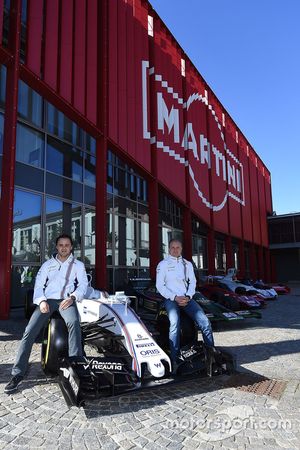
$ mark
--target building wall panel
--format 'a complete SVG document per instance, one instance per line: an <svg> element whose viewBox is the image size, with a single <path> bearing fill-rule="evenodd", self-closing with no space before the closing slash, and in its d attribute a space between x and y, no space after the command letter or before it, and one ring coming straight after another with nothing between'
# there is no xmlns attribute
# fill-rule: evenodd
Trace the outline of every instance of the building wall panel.
<svg viewBox="0 0 300 450"><path fill-rule="evenodd" d="M74 35L74 48L73 83L73 103L76 109L85 115L85 96L86 74L86 0L75 0L75 18L74 22L75 26Z"/></svg>
<svg viewBox="0 0 300 450"><path fill-rule="evenodd" d="M3 30L3 20L4 4L4 0L0 0L0 42L2 42Z"/></svg>
<svg viewBox="0 0 300 450"><path fill-rule="evenodd" d="M44 80L52 89L57 90L57 77L58 55L58 38L59 16L59 0L47 0L46 3L45 33L45 43L44 66Z"/></svg>
<svg viewBox="0 0 300 450"><path fill-rule="evenodd" d="M219 153L225 158L224 143L224 134L222 124L222 113L223 111L221 106L210 90L208 93L208 100L209 104L208 109L208 129L209 143L210 167L211 187L212 185L211 201L213 213L214 228L218 231L224 233L228 233L227 187L225 174L226 172L226 166L220 165L220 162L216 155ZM214 151L213 146L216 150Z"/></svg>
<svg viewBox="0 0 300 450"><path fill-rule="evenodd" d="M261 244L260 216L260 210L258 192L257 168L257 158L254 151L249 147L249 173L250 179L251 197L252 213L253 235L253 240L257 245Z"/></svg>
<svg viewBox="0 0 300 450"><path fill-rule="evenodd" d="M97 123L97 105L98 97L97 93L98 67L98 31L98 0L88 0L87 5L87 52L86 75L86 114L88 119L95 124Z"/></svg>
<svg viewBox="0 0 300 450"><path fill-rule="evenodd" d="M249 158L247 152L247 148L248 144L244 137L241 134L239 137L239 159L243 166L243 189L244 205L242 205L242 218L244 239L251 242L253 237L252 226L252 215L251 194L250 187L249 164Z"/></svg>
<svg viewBox="0 0 300 450"><path fill-rule="evenodd" d="M265 196L265 177L263 164L259 160L258 162L258 169L257 173L258 177L258 184L259 200L260 212L261 234L261 242L263 246L267 247L268 245L268 233L267 214Z"/></svg>
<svg viewBox="0 0 300 450"><path fill-rule="evenodd" d="M209 206L210 200L209 171L207 162L201 152L201 142L203 138L207 138L207 106L205 98L205 85L196 72L192 65L187 62L186 69L186 76L185 80L186 96L185 100L186 104L186 123L191 124L192 133L189 139L190 147L187 151L189 164L187 174L190 179L189 183L190 189L190 205L194 212L206 223L210 225L210 220L211 210Z"/></svg>
<svg viewBox="0 0 300 450"><path fill-rule="evenodd" d="M108 129L109 137L116 142L118 142L118 34L118 2L114 1L108 3L108 77L109 81L108 86L108 97L109 101L108 110Z"/></svg>
<svg viewBox="0 0 300 450"><path fill-rule="evenodd" d="M41 73L41 53L42 47L43 25L43 1L39 0L30 0L28 10L28 19L27 42L27 52L26 63L29 69L33 71L39 77Z"/></svg>
<svg viewBox="0 0 300 450"><path fill-rule="evenodd" d="M72 89L73 81L72 77L73 59L73 0L64 0L61 4L61 19L60 34L60 49L59 72L59 92L62 97L70 103L71 103L72 99Z"/></svg>
<svg viewBox="0 0 300 450"><path fill-rule="evenodd" d="M238 138L236 126L228 116L226 116L225 137L227 150L226 154L227 166L227 178L228 200L228 207L230 231L231 235L238 238L242 238L241 208L242 196L242 183L243 169L240 162L238 145L237 140Z"/></svg>

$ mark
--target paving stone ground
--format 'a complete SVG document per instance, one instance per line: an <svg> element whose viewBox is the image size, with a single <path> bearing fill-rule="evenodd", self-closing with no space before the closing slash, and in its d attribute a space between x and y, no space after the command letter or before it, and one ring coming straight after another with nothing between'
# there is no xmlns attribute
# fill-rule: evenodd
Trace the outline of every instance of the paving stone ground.
<svg viewBox="0 0 300 450"><path fill-rule="evenodd" d="M177 450L184 449L300 449L300 291L300 287L294 287L291 295L280 297L278 301L269 302L261 320L252 319L238 324L228 323L215 331L216 344L230 351L235 355L239 371L286 382L286 387L279 399L242 391L236 387L228 387L230 379L226 376L198 380L123 396L87 403L84 408L67 408L57 385L45 379L39 363L40 345L35 343L32 353L30 371L19 392L8 397L3 391L8 380L18 344L26 322L19 318L0 322L0 448L9 450L44 449L78 450L103 448L108 450L145 448L150 450L164 448Z"/></svg>

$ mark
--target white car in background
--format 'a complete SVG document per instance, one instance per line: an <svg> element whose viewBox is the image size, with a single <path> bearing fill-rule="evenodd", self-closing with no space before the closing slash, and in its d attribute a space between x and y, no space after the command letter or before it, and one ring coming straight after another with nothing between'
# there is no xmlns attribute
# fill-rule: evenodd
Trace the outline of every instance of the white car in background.
<svg viewBox="0 0 300 450"><path fill-rule="evenodd" d="M258 289L253 286L244 284L234 279L237 272L235 268L228 269L227 276L216 277L231 290L241 295L243 290L249 294L258 294L262 296L265 300L272 299L276 299L278 296L277 292L273 288L267 289Z"/></svg>

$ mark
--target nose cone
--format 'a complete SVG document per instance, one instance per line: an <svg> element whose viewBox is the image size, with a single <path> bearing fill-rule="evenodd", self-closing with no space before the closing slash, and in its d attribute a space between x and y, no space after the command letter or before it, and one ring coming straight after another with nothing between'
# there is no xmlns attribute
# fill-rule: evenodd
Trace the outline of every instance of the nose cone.
<svg viewBox="0 0 300 450"><path fill-rule="evenodd" d="M148 369L152 376L156 377L154 378L159 378L164 376L165 374L165 370L164 366L160 360L156 360L158 361L149 361L147 364Z"/></svg>

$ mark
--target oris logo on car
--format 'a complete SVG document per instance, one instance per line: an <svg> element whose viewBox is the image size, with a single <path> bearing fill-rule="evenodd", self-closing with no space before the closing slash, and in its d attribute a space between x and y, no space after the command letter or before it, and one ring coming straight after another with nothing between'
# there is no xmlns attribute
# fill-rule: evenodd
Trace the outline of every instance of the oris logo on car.
<svg viewBox="0 0 300 450"><path fill-rule="evenodd" d="M213 211L221 211L230 198L245 207L244 182L243 165L232 151L226 145L222 124L208 98L207 92L203 93L195 91L186 98L181 98L181 94L177 92L171 84L172 80L167 80L165 75L156 73L155 67L150 67L149 61L143 60L142 65L142 96L143 118L143 138L149 140L158 152L162 152L177 163L188 169L190 179L199 199L205 206ZM154 108L157 114L157 128L150 131L150 120L148 116L150 108L149 85L156 95ZM209 170L214 181L219 181L223 187L217 195L215 193L212 204L208 185L205 175ZM207 111L214 133L211 133L211 143L201 128L201 114ZM234 140L238 141L237 132Z"/></svg>
<svg viewBox="0 0 300 450"><path fill-rule="evenodd" d="M160 351L157 349L151 349L149 350L141 350L140 353L142 356L148 356L160 354Z"/></svg>

